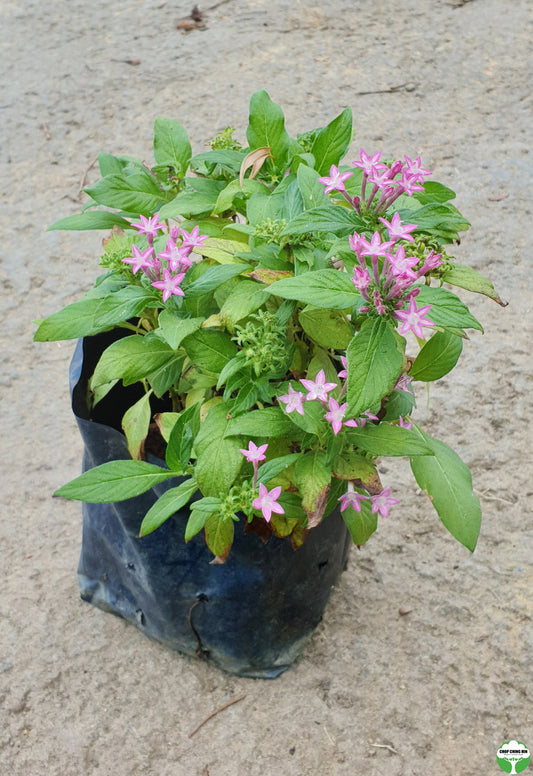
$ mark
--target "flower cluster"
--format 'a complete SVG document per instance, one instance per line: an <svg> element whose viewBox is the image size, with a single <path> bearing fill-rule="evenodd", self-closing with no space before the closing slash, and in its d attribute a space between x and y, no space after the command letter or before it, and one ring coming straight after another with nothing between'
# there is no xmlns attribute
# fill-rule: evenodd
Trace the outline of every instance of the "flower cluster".
<svg viewBox="0 0 533 776"><path fill-rule="evenodd" d="M190 255L193 248L201 246L208 236L199 235L199 229L196 225L190 233L179 227L171 228L165 250L154 255L154 240L159 230L163 231L167 228L159 222L157 214L150 218L140 215L140 223L132 223L139 233L145 235L149 247L142 252L136 245L132 245L133 256L122 259L123 262L132 265L133 275L141 269L151 281L152 286L162 291L163 302L167 301L171 295L184 296L181 284L187 271L193 264Z"/></svg>
<svg viewBox="0 0 533 776"><path fill-rule="evenodd" d="M280 485L269 491L263 483L259 483L259 496L253 500L252 505L254 509L261 510L263 516L266 522L270 522L272 513L285 514L283 507L278 502L282 489ZM239 449L247 461L253 463L254 473L253 488L256 489L259 466L259 462L265 461L265 453L268 447L268 443L257 447L251 440L247 449Z"/></svg>
<svg viewBox="0 0 533 776"><path fill-rule="evenodd" d="M353 482L348 482L348 488L346 493L341 496L338 500L341 504L341 512L346 510L350 505L356 512L361 512L361 501L370 500L372 513L374 514L379 512L383 517L388 517L390 507L399 503L399 500L390 496L390 488L383 489L379 494L375 494L369 497L355 490Z"/></svg>

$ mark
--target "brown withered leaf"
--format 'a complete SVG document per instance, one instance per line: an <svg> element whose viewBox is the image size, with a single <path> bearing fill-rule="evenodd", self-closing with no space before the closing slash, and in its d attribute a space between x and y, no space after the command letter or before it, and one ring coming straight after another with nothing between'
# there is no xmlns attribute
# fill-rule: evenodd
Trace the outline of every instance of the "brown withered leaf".
<svg viewBox="0 0 533 776"><path fill-rule="evenodd" d="M271 537L272 531L268 523L264 519L254 516L251 522L246 522L243 533L245 534L252 533L256 533L260 538L263 544L267 543Z"/></svg>
<svg viewBox="0 0 533 776"><path fill-rule="evenodd" d="M241 165L239 179L240 188L242 188L244 180L245 172L250 168L252 168L250 175L250 179L253 179L257 175L267 158L272 158L270 147L260 147L250 152L244 159Z"/></svg>
<svg viewBox="0 0 533 776"><path fill-rule="evenodd" d="M230 545L225 551L223 555L215 556L212 561L210 561L209 565L223 565L226 561L230 551L231 547Z"/></svg>
<svg viewBox="0 0 533 776"><path fill-rule="evenodd" d="M315 508L313 511L305 510L308 516L308 522L306 527L307 533L318 525L319 525L322 520L325 510L330 487L329 483L327 486L320 491L315 500Z"/></svg>
<svg viewBox="0 0 533 776"><path fill-rule="evenodd" d="M102 239L102 245L104 246L112 239L117 236L124 236L125 232L122 228L115 224L112 228L108 236Z"/></svg>

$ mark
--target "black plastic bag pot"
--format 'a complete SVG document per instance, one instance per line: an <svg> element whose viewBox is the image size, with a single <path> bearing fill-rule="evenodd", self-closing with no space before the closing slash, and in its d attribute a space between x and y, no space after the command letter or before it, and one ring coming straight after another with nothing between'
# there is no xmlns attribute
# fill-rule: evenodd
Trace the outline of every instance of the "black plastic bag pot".
<svg viewBox="0 0 533 776"><path fill-rule="evenodd" d="M240 523L236 526L234 543L225 565L209 565L212 558L201 533L185 545L184 532L190 510L185 506L148 537L138 538L140 524L147 511L163 491L178 484L182 478L174 478L140 496L114 504L84 504L82 549L78 572L81 599L127 620L148 636L177 651L206 658L225 671L245 677L274 678L288 668L321 618L331 590L345 566L351 541L338 510L312 531L301 548L294 552L289 541L272 537L265 546L255 533L244 534ZM79 340L70 368L72 406L84 443L83 471L108 461L129 458L125 436L119 430L122 417L137 388L117 386L92 411L88 409L87 384L102 351L116 336L113 332ZM159 459L151 458L152 462L164 465Z"/></svg>

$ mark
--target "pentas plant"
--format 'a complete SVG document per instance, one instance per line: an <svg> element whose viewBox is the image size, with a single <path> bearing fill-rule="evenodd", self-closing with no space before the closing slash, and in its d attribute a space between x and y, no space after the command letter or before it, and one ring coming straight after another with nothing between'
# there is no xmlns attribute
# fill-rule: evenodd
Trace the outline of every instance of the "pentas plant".
<svg viewBox="0 0 533 776"><path fill-rule="evenodd" d="M469 224L452 204L454 191L431 179L420 158L384 159L379 152L361 150L354 162L340 164L352 140L352 114L348 108L324 127L292 137L286 132L282 110L264 91L252 95L246 139L241 146L228 128L213 139L208 150L193 156L185 129L175 120L157 118L154 129L154 165L129 157L99 155L101 179L85 190L89 198L83 213L56 222L50 229L111 229L99 263L105 269L85 298L40 321L35 338L40 341L86 337L114 330L90 378L90 412L97 417L99 405L112 400L132 458L99 465L56 491L61 496L95 502L129 499L168 479L170 488L150 508L138 530L142 538L190 503L185 541L202 532L218 563L227 558L237 524L267 540L272 535L289 538L295 548L333 511L339 510L357 546L366 542L376 529L378 518L393 516L400 499L381 483L378 471L381 457L408 456L417 486L426 491L443 524L464 545L473 551L480 527L480 510L467 467L446 444L433 438L413 419L416 383L432 383L450 372L460 357L467 330L483 328L450 286L481 293L502 304L491 283L471 268L458 264L449 251ZM150 459L155 427L166 461ZM126 404L119 387L137 385L137 397Z"/></svg>

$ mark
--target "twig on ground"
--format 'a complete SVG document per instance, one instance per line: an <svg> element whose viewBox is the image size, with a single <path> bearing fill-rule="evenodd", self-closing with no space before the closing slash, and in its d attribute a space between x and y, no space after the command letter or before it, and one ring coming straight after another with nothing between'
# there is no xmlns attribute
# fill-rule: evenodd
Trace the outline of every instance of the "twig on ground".
<svg viewBox="0 0 533 776"><path fill-rule="evenodd" d="M394 754L399 755L399 753L392 747L388 745L383 744L371 743L370 745L377 748L383 748L388 750Z"/></svg>
<svg viewBox="0 0 533 776"><path fill-rule="evenodd" d="M363 91L354 93L359 96L369 95L374 94L383 94L394 93L398 92L403 91L411 92L416 90L417 84L412 82L408 82L398 85L394 86L384 89L379 90Z"/></svg>
<svg viewBox="0 0 533 776"><path fill-rule="evenodd" d="M95 157L90 163L84 171L80 180L80 182L78 192L78 196L80 195L84 187L86 179L88 173L92 168L94 166L98 159L98 157Z"/></svg>
<svg viewBox="0 0 533 776"><path fill-rule="evenodd" d="M246 695L243 695L231 700L227 702L220 707L215 710L205 717L188 735L189 738L192 738L199 729L209 720L216 715L230 706L239 702L246 698Z"/></svg>

